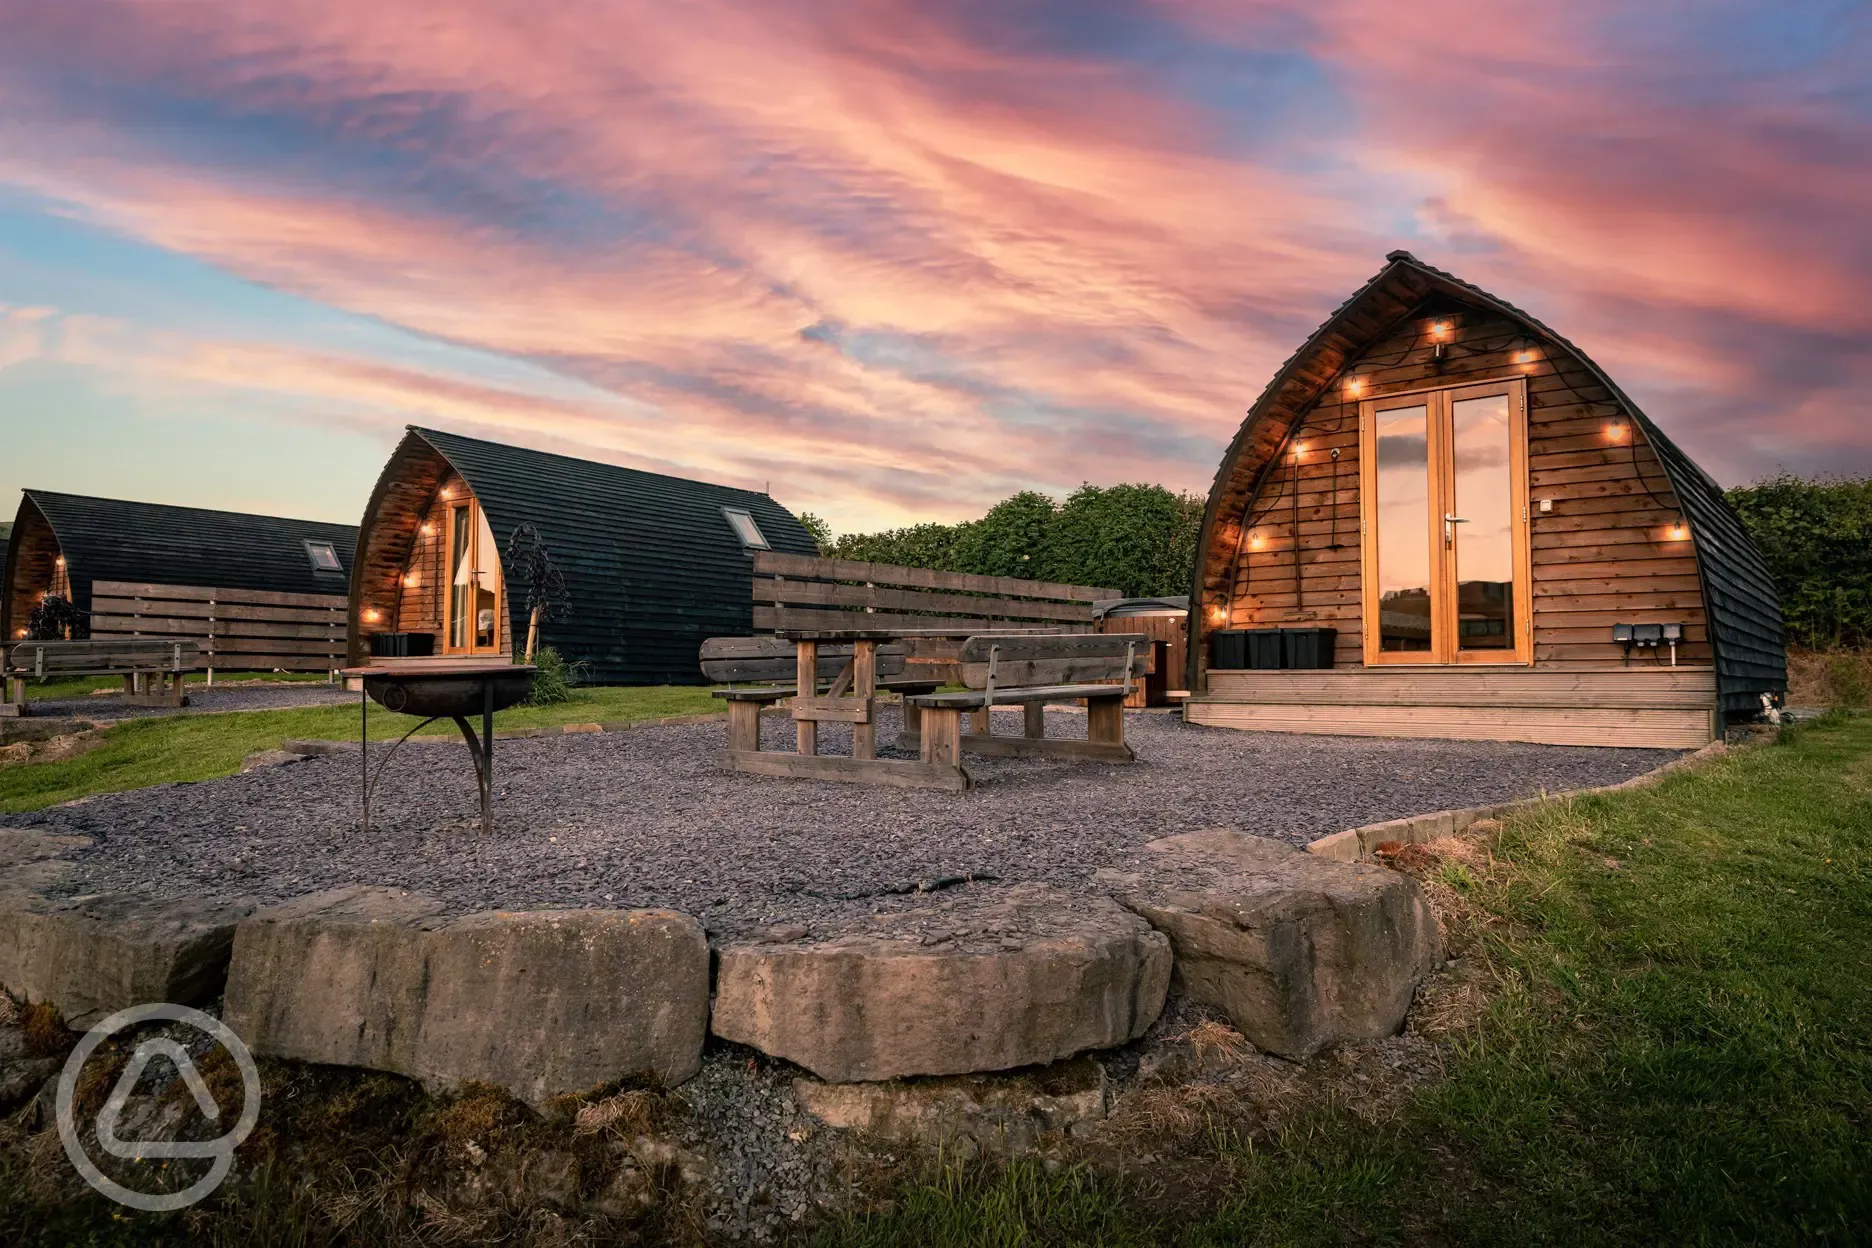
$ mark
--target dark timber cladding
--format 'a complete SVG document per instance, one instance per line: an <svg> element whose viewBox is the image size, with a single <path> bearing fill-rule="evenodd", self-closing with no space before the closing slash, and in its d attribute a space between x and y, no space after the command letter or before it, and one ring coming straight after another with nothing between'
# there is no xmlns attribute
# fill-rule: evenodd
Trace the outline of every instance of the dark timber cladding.
<svg viewBox="0 0 1872 1248"><path fill-rule="evenodd" d="M15 640L40 596L50 588L62 557L75 606L90 611L95 581L171 586L196 586L279 594L343 595L348 580L344 571L316 572L306 542L330 544L341 563L349 561L358 530L348 525L29 490L24 490L6 557L4 596L0 596L0 636Z"/></svg>
<svg viewBox="0 0 1872 1248"><path fill-rule="evenodd" d="M746 511L773 551L813 556L816 543L795 517L765 494L557 455L411 426L381 474L364 516L352 581L350 631L352 661L367 658L370 632L442 633L444 606L434 588L442 559L438 501L457 481L473 496L503 554L516 528L531 524L564 577L569 607L565 619L541 623L541 643L588 665L587 679L607 683L697 683L699 644L708 637L751 633L751 554L724 514L724 508ZM504 567L506 614L501 649L523 649L527 629L526 586Z"/></svg>
<svg viewBox="0 0 1872 1248"><path fill-rule="evenodd" d="M1714 671L1714 702L1724 713L1758 710L1760 693L1786 689L1781 612L1770 574L1719 489L1583 352L1523 311L1404 252L1393 252L1383 270L1341 306L1283 366L1255 403L1220 466L1206 509L1192 591L1189 678L1199 695L1210 691L1206 634L1215 628L1328 627L1338 629L1334 666L1348 675L1365 670L1360 401L1422 390L1511 381L1526 389L1526 498L1552 505L1527 517L1532 643L1523 671L1590 674L1627 669L1625 651L1611 639L1614 623L1682 623L1679 663ZM1269 680L1241 676L1222 683L1268 697ZM1451 686L1474 690L1505 668L1463 668L1477 675ZM1425 667L1387 668L1405 682ZM1425 330L1439 325L1440 347Z"/></svg>

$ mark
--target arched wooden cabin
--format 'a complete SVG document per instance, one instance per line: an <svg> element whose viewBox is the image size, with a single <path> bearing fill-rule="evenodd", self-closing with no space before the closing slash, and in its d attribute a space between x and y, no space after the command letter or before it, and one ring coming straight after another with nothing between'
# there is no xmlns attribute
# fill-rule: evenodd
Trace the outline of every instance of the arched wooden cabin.
<svg viewBox="0 0 1872 1248"><path fill-rule="evenodd" d="M1522 311L1403 252L1392 252L1384 269L1335 312L1283 366L1252 408L1220 467L1204 518L1192 595L1189 721L1257 730L1520 740L1551 743L1675 747L1701 745L1787 687L1781 615L1771 576L1721 492L1584 353Z"/></svg>
<svg viewBox="0 0 1872 1248"><path fill-rule="evenodd" d="M375 653L426 656L498 655L524 651L529 623L526 584L505 559L516 530L531 525L564 582L562 617L542 620L539 642L584 665L588 681L625 684L697 683L699 643L710 636L751 633L751 559L757 549L816 555L816 543L795 517L764 494L410 427L380 476L362 521L350 589L350 657L355 666Z"/></svg>
<svg viewBox="0 0 1872 1248"><path fill-rule="evenodd" d="M0 636L10 643L24 637L35 606L49 593L65 598L86 614L82 632L93 637L168 637L196 640L210 669L330 671L342 652L346 569L357 534L351 525L28 490L22 496L5 556L4 588L0 590Z"/></svg>

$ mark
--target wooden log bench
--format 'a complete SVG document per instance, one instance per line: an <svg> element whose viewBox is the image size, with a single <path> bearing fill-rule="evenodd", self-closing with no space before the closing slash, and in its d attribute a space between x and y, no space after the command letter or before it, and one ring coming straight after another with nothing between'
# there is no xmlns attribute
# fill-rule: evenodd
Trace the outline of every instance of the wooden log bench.
<svg viewBox="0 0 1872 1248"><path fill-rule="evenodd" d="M13 644L5 653L6 702L24 706L24 680L57 677L120 675L124 678L126 701L132 705L184 707L184 682L186 674L200 667L200 646L193 640L106 638L75 641L24 641Z"/></svg>
<svg viewBox="0 0 1872 1248"><path fill-rule="evenodd" d="M1151 640L1144 634L970 636L960 648L960 671L966 691L909 695L905 702L920 712L921 739L909 731L899 738L899 748L917 749L924 763L959 765L960 753L1020 757L1050 757L1113 763L1135 762L1135 753L1124 740L1123 709ZM1046 737L1044 706L1082 701L1087 705L1088 731L1085 740ZM993 733L993 707L1017 705L1024 709L1023 733L1019 737ZM962 733L961 715L971 713L973 732Z"/></svg>
<svg viewBox="0 0 1872 1248"><path fill-rule="evenodd" d="M713 692L729 705L729 750L758 750L760 710L799 696L798 659L795 644L776 636L708 638L700 649L700 669L710 680L730 686ZM904 695L906 718L915 714L908 698L937 690L943 682L923 675L906 675L905 647L886 645L877 649L875 689ZM851 687L855 676L855 649L853 645L818 647L815 686L808 697L840 700ZM820 719L851 718L829 705L823 714L807 712ZM868 718L854 730L875 729ZM820 682L829 682L829 688L820 689Z"/></svg>

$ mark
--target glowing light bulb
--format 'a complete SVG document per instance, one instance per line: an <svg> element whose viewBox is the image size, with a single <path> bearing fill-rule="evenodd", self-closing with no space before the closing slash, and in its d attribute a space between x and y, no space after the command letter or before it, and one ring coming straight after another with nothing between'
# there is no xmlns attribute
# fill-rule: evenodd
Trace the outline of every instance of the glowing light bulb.
<svg viewBox="0 0 1872 1248"><path fill-rule="evenodd" d="M1514 357L1514 362L1518 364L1529 364L1533 362L1535 357L1533 351L1529 350L1523 350L1517 352Z"/></svg>
<svg viewBox="0 0 1872 1248"><path fill-rule="evenodd" d="M1295 442L1293 449L1293 454L1297 459L1306 452L1306 443L1302 442Z"/></svg>
<svg viewBox="0 0 1872 1248"><path fill-rule="evenodd" d="M367 623L375 623L381 621L381 612L375 609L367 609L362 612L362 620Z"/></svg>
<svg viewBox="0 0 1872 1248"><path fill-rule="evenodd" d="M1212 622L1216 624L1221 624L1226 622L1227 618L1227 611L1225 607L1218 605L1211 608L1211 614Z"/></svg>
<svg viewBox="0 0 1872 1248"><path fill-rule="evenodd" d="M1449 333L1450 327L1447 322L1438 322L1432 325L1432 332L1437 338L1445 337Z"/></svg>
<svg viewBox="0 0 1872 1248"><path fill-rule="evenodd" d="M1250 543L1251 549L1261 549L1264 544L1264 539L1259 531L1252 531L1250 537Z"/></svg>
<svg viewBox="0 0 1872 1248"><path fill-rule="evenodd" d="M62 555L55 558L55 566L62 568L66 563L65 559Z"/></svg>
<svg viewBox="0 0 1872 1248"><path fill-rule="evenodd" d="M420 532L425 536L433 536L436 530L434 523L425 522L420 527Z"/></svg>
<svg viewBox="0 0 1872 1248"><path fill-rule="evenodd" d="M1347 379L1345 383L1345 389L1348 394L1355 396L1362 392L1364 385L1363 378L1353 377Z"/></svg>
<svg viewBox="0 0 1872 1248"><path fill-rule="evenodd" d="M416 587L420 581L417 572L412 571L405 574L402 579L402 584L406 587Z"/></svg>
<svg viewBox="0 0 1872 1248"><path fill-rule="evenodd" d="M1676 541L1685 540L1688 536L1687 526L1681 519L1671 525L1668 531L1670 539Z"/></svg>
<svg viewBox="0 0 1872 1248"><path fill-rule="evenodd" d="M452 487L443 487L440 492L440 497L445 500L452 499L453 495Z"/></svg>
<svg viewBox="0 0 1872 1248"><path fill-rule="evenodd" d="M1611 442L1622 442L1627 434L1627 424L1622 418L1615 418L1605 426L1605 435Z"/></svg>

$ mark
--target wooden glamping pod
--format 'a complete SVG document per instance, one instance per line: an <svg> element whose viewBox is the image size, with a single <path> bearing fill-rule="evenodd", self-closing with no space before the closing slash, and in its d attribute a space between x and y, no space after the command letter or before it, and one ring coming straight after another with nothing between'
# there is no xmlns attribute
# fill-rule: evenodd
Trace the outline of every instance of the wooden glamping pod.
<svg viewBox="0 0 1872 1248"><path fill-rule="evenodd" d="M380 476L363 518L350 588L350 655L354 666L376 655L455 657L523 652L531 620L523 571L504 566L516 533L533 535L564 581L558 609L539 622L539 642L586 666L585 679L599 684L698 683L698 646L707 637L751 633L750 564L756 550L816 555L815 541L795 517L764 494L410 427Z"/></svg>
<svg viewBox="0 0 1872 1248"><path fill-rule="evenodd" d="M49 594L69 600L84 616L77 633L97 639L131 637L194 640L200 645L203 666L221 670L330 671L342 657L344 592L356 528L347 525L28 490L23 492L6 555L4 589L0 594L0 634L10 643L26 637L35 607Z"/></svg>
<svg viewBox="0 0 1872 1248"><path fill-rule="evenodd" d="M1787 687L1781 611L1769 572L1718 488L1581 351L1523 312L1400 251L1332 316L1282 368L1255 404L1221 464L1202 525L1191 618L1189 722L1246 729L1682 748L1701 745Z"/></svg>

